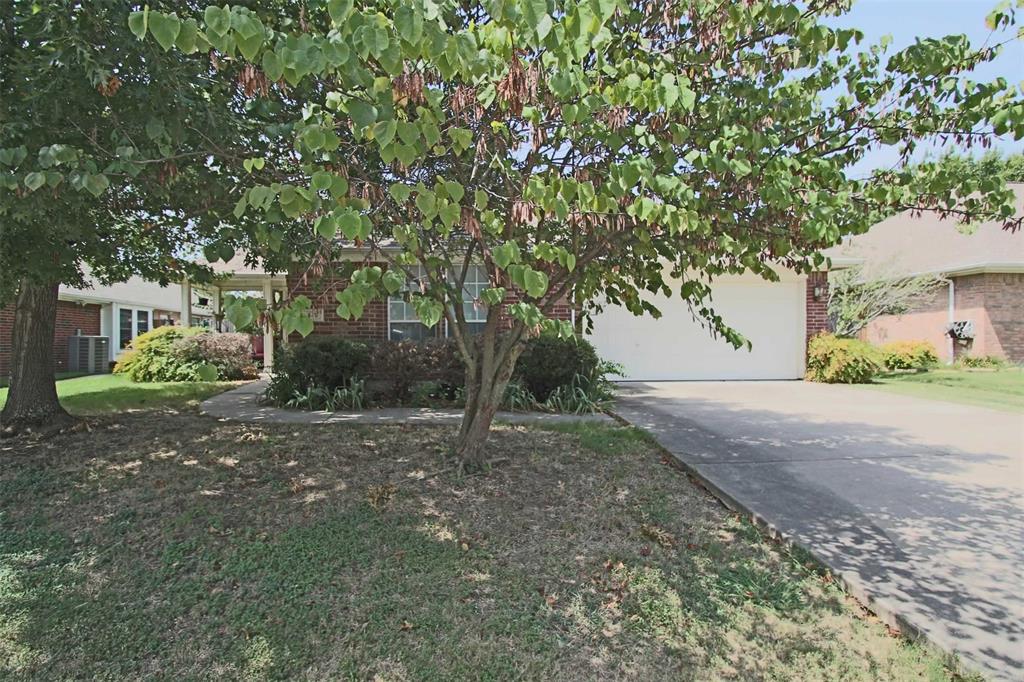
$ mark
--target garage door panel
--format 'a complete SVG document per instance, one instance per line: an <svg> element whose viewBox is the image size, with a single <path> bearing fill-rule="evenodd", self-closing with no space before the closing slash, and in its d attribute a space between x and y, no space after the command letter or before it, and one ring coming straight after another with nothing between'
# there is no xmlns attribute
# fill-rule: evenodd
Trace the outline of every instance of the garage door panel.
<svg viewBox="0 0 1024 682"><path fill-rule="evenodd" d="M659 320L649 316L637 317L619 306L609 306L594 318L594 330L591 339L601 356L624 366L629 380L797 379L803 375L805 320L803 280L769 283L757 280L717 284L713 290L713 307L726 323L752 341L753 351L732 348L724 339L712 337L711 331L694 320L687 306L678 298L650 298L664 314Z"/></svg>

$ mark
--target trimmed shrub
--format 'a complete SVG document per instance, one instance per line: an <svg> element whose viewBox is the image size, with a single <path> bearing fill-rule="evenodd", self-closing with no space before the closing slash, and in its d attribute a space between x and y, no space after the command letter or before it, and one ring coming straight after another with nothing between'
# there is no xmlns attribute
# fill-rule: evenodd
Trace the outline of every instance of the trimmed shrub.
<svg viewBox="0 0 1024 682"><path fill-rule="evenodd" d="M180 381L193 382L203 380L203 361L186 357L176 351L176 344L186 339L208 333L206 329L194 327L162 326L136 337L114 367L114 372L126 374L132 382L173 382Z"/></svg>
<svg viewBox="0 0 1024 682"><path fill-rule="evenodd" d="M934 345L927 341L898 341L883 345L880 349L884 366L890 370L914 370L925 369L938 363L938 356Z"/></svg>
<svg viewBox="0 0 1024 682"><path fill-rule="evenodd" d="M812 338L808 346L806 379L810 381L829 383L868 383L881 369L879 352L867 343L854 339L840 338L828 333L822 333Z"/></svg>
<svg viewBox="0 0 1024 682"><path fill-rule="evenodd" d="M336 389L348 387L352 379L364 378L369 374L370 352L368 344L336 336L321 336L308 337L281 350L275 358L274 373L268 393L274 402L284 404L298 393L306 394L313 387L324 389L333 393Z"/></svg>
<svg viewBox="0 0 1024 682"><path fill-rule="evenodd" d="M1007 365L1006 361L996 356L963 356L956 361L958 365L965 368L976 369L999 369Z"/></svg>
<svg viewBox="0 0 1024 682"><path fill-rule="evenodd" d="M238 333L207 333L185 337L175 342L173 350L184 358L216 367L219 380L229 380L255 379L259 374L252 358L252 344L249 335Z"/></svg>
<svg viewBox="0 0 1024 682"><path fill-rule="evenodd" d="M516 365L513 377L541 403L547 401L551 394L561 387L578 385L582 377L584 382L597 375L600 362L597 352L587 340L578 338L562 339L554 335L544 334L528 341Z"/></svg>
<svg viewBox="0 0 1024 682"><path fill-rule="evenodd" d="M425 382L437 383L438 393L449 400L454 399L456 390L465 384L465 369L455 341L451 339L429 339L420 341L408 340L379 342L372 347L370 364L372 378L382 386L380 398L388 402L406 404L413 400L415 386Z"/></svg>

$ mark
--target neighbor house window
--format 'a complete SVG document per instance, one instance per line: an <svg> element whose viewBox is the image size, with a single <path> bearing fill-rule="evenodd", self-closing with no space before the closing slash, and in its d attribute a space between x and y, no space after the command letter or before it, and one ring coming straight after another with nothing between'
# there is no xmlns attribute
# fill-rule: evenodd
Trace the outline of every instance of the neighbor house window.
<svg viewBox="0 0 1024 682"><path fill-rule="evenodd" d="M135 337L150 330L152 310L123 307L118 307L118 348L125 349Z"/></svg>
<svg viewBox="0 0 1024 682"><path fill-rule="evenodd" d="M422 266L417 266L414 278L408 281L402 291L388 299L389 324L388 335L391 340L413 339L417 340L449 335L446 321L442 320L435 328L431 329L425 326L418 318L412 305L404 300L403 295L411 291L419 291L427 282L426 274ZM483 265L470 265L463 287L462 303L464 316L472 333L478 333L483 330L487 316L487 309L480 297L482 291L490 286L486 270Z"/></svg>

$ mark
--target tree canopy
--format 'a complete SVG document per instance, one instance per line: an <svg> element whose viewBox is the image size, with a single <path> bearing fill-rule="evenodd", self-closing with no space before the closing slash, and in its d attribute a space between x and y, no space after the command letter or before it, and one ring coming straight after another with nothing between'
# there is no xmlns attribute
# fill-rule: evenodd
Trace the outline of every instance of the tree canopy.
<svg viewBox="0 0 1024 682"><path fill-rule="evenodd" d="M372 298L401 292L428 326L445 319L468 365L467 412L459 450L469 459L477 457L494 409L525 339L543 329L572 332L550 316L558 302L622 304L637 314L659 314L643 291L680 295L713 330L737 346L744 342L715 312L709 283L719 274L751 272L773 280L779 266L804 271L823 265L819 251L901 209L932 210L957 220L1014 219L1011 196L1000 177L959 176L933 164L899 166L856 180L845 172L873 148L892 147L906 161L920 144L946 140L971 149L998 135L1024 136L1024 103L1006 77L986 83L970 79L971 69L999 54L999 41L976 48L963 36L923 39L891 55L884 45L864 46L859 30L832 28L830 18L849 9L849 0L753 0L744 2L617 0L329 0L303 4L297 18L239 5L209 6L201 14L143 9L128 20L132 32L170 51L208 50L214 62L250 76L252 101L301 105L301 117L262 129L266 140L284 142L258 161L259 176L236 198L234 220L255 220L254 241L261 257L298 256L318 272L335 269L339 248L357 246L364 257L344 270L350 284L336 295L338 315L358 318ZM489 282L472 303L486 309L486 325L478 337L465 318L464 281L472 264L484 266ZM286 328L308 331L307 299L278 314ZM993 29L1013 41L1014 11L1005 5L987 17ZM279 237L297 224L310 236L297 245ZM251 317L250 303L238 301L231 310ZM683 282L673 293L670 275Z"/></svg>
<svg viewBox="0 0 1024 682"><path fill-rule="evenodd" d="M270 153L273 139L262 137L264 126L273 121L274 111L241 95L234 62L219 67L198 50L196 21L186 22L178 32L177 53L168 53L155 43L139 42L128 26L131 4L118 0L34 2L12 0L0 16L5 48L0 65L0 304L10 301L19 282L83 284L83 267L101 281L119 281L136 274L161 283L203 273L187 255L217 238L226 257L228 240L242 237L220 219L229 213L244 157ZM150 2L154 8L197 10L204 5L175 2Z"/></svg>

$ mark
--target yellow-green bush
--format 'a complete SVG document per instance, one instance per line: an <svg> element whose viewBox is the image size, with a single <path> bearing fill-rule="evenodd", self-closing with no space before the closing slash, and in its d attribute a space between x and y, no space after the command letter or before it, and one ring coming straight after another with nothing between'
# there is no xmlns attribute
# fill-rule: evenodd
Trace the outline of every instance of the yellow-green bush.
<svg viewBox="0 0 1024 682"><path fill-rule="evenodd" d="M203 328L191 327L163 326L137 336L115 365L114 372L126 374L132 382L188 382L251 378L256 374L251 359L251 348L246 337L238 334L216 335Z"/></svg>
<svg viewBox="0 0 1024 682"><path fill-rule="evenodd" d="M927 341L898 341L883 345L880 349L885 367L890 370L926 369L938 362L937 352L933 344Z"/></svg>
<svg viewBox="0 0 1024 682"><path fill-rule="evenodd" d="M808 346L806 380L825 383L868 383L881 369L880 354L878 350L866 343L855 339L840 338L828 333L822 333L812 338Z"/></svg>

